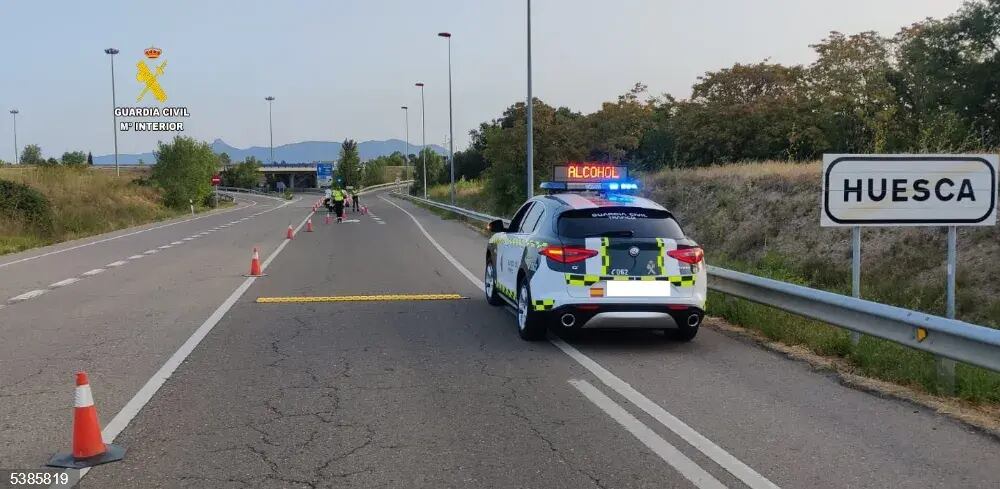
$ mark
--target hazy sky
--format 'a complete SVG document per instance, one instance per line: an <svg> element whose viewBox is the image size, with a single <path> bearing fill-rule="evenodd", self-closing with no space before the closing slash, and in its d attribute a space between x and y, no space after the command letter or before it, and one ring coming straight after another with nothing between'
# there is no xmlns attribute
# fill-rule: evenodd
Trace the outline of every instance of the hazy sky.
<svg viewBox="0 0 1000 489"><path fill-rule="evenodd" d="M220 138L237 147L268 145L267 95L274 95L274 145L307 140L404 138L403 104L410 107L410 142L420 140L420 97L414 81L426 82L427 142L443 144L448 134L447 46L439 31L452 31L456 151L468 143L467 131L525 97L525 2L521 0L291 0L267 2L250 0L90 1L0 0L0 108L0 160L14 159L10 108L18 107L18 144L39 143L47 157L75 149L102 154L113 152L109 57L102 52L107 46L121 49L116 59L118 106L133 106L142 86L135 79L136 65L149 45L161 48L168 65L160 80L169 97L166 106L188 106L192 116L185 120L185 134L208 141ZM547 102L590 113L640 80L654 92L686 97L697 75L739 62L755 62L767 58L780 63L809 63L814 57L808 45L822 39L830 29L850 33L873 29L891 36L902 26L927 17L945 17L962 5L959 0L537 0L533 2L534 94ZM150 151L158 139L170 139L172 134L119 133L119 150L123 153ZM156 104L148 96L141 105Z"/></svg>

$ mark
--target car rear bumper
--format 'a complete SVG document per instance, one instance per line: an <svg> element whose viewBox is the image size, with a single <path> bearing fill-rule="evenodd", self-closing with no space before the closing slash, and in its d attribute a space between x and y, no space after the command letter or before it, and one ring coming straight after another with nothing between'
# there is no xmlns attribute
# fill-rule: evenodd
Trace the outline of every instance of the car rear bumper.
<svg viewBox="0 0 1000 489"><path fill-rule="evenodd" d="M697 307L676 305L672 306L641 304L570 304L557 307L544 313L557 327L577 329L676 329L681 325L699 325L704 315L704 310Z"/></svg>

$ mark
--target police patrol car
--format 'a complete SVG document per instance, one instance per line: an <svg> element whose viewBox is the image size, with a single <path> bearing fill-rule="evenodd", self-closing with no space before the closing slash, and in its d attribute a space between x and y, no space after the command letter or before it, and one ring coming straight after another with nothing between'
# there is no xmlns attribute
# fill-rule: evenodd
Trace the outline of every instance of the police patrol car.
<svg viewBox="0 0 1000 489"><path fill-rule="evenodd" d="M554 168L555 180L541 185L549 194L534 197L521 206L507 226L499 220L490 223L488 228L493 234L487 248L484 282L487 301L492 305L512 304L516 310L519 335L526 340L542 340L548 327L618 329L636 328L661 329L670 337L685 341L693 340L703 317L707 295L705 262L702 249L684 234L670 212L655 202L630 194L639 187L627 179L627 167L604 164L575 163Z"/></svg>

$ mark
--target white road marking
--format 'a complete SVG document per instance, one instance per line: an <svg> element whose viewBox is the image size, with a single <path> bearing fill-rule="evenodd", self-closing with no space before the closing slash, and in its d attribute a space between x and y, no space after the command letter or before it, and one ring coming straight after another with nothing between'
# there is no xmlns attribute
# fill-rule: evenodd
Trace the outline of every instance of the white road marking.
<svg viewBox="0 0 1000 489"><path fill-rule="evenodd" d="M155 249L150 249L152 250L148 250L143 253L145 255L149 255L154 254L159 252L159 250Z"/></svg>
<svg viewBox="0 0 1000 489"><path fill-rule="evenodd" d="M71 247L4 263L0 263L0 268L41 258L74 250L131 236L137 235L143 233L205 218L248 208L258 204L254 201L250 201L252 205L239 207L220 212L208 214L197 217L153 227L129 233L94 241Z"/></svg>
<svg viewBox="0 0 1000 489"><path fill-rule="evenodd" d="M701 489L727 489L722 483L643 423L609 397L585 380L572 379L568 381L574 387L585 397L616 421L630 433L697 487Z"/></svg>
<svg viewBox="0 0 1000 489"><path fill-rule="evenodd" d="M378 224L387 224L383 221L378 221Z"/></svg>
<svg viewBox="0 0 1000 489"><path fill-rule="evenodd" d="M183 238L182 241L190 241L194 239L196 239L196 237L185 237L187 238Z"/></svg>
<svg viewBox="0 0 1000 489"><path fill-rule="evenodd" d="M781 489L777 485L770 481L729 453L645 396L578 350L557 338L550 337L550 341L557 347L598 378L604 384L644 411L679 436L696 449L717 463L752 489ZM460 263L435 240L412 214L395 203L380 195L381 199L399 209L409 216L423 234L441 254L480 290L484 289L483 282Z"/></svg>
<svg viewBox="0 0 1000 489"><path fill-rule="evenodd" d="M47 292L47 290L37 289L38 290L33 290L11 298L7 301L12 303L15 302L19 302L35 298Z"/></svg>
<svg viewBox="0 0 1000 489"><path fill-rule="evenodd" d="M89 277L97 275L104 272L106 270L103 268L100 268L96 269L90 270L81 274L84 277Z"/></svg>
<svg viewBox="0 0 1000 489"><path fill-rule="evenodd" d="M175 241L170 243L171 245L175 245L174 246L183 244L183 241Z"/></svg>
<svg viewBox="0 0 1000 489"><path fill-rule="evenodd" d="M129 257L128 256L128 260L133 260L140 259L144 257L144 255L133 255Z"/></svg>
<svg viewBox="0 0 1000 489"><path fill-rule="evenodd" d="M166 244L168 245L163 245L158 247L158 249L168 249L172 247L172 245Z"/></svg>
<svg viewBox="0 0 1000 489"><path fill-rule="evenodd" d="M248 277L194 332L171 356L111 420L102 430L102 436L106 443L111 443L138 414L141 410L152 398L158 390L209 333L255 281L258 277ZM283 240L279 246L271 253L261 265L262 270L266 270L268 266L288 244L289 240ZM79 469L77 481L81 479L89 472L90 468ZM314 213L310 213L299 225L296 231L304 226L307 220Z"/></svg>
<svg viewBox="0 0 1000 489"><path fill-rule="evenodd" d="M121 266L126 264L128 262L124 260L119 261L113 262L107 265L105 265L105 267L112 268Z"/></svg>
<svg viewBox="0 0 1000 489"><path fill-rule="evenodd" d="M82 279L74 277L75 278L70 278L59 281L49 285L49 288L57 288L69 285L80 281Z"/></svg>

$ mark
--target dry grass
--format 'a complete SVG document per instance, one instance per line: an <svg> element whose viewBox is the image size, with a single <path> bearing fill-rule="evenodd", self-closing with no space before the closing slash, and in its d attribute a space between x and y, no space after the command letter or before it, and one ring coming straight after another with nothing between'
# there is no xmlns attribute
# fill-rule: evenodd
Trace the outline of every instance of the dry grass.
<svg viewBox="0 0 1000 489"><path fill-rule="evenodd" d="M16 167L12 168L0 168L0 178L26 184L41 192L51 203L54 217L52 234L43 236L13 221L0 219L0 254L14 252L30 248L93 235L173 217L179 212L162 207L159 192L152 188L138 185L132 181L145 175L146 170L130 170L117 177L114 172L102 169L89 169Z"/></svg>

